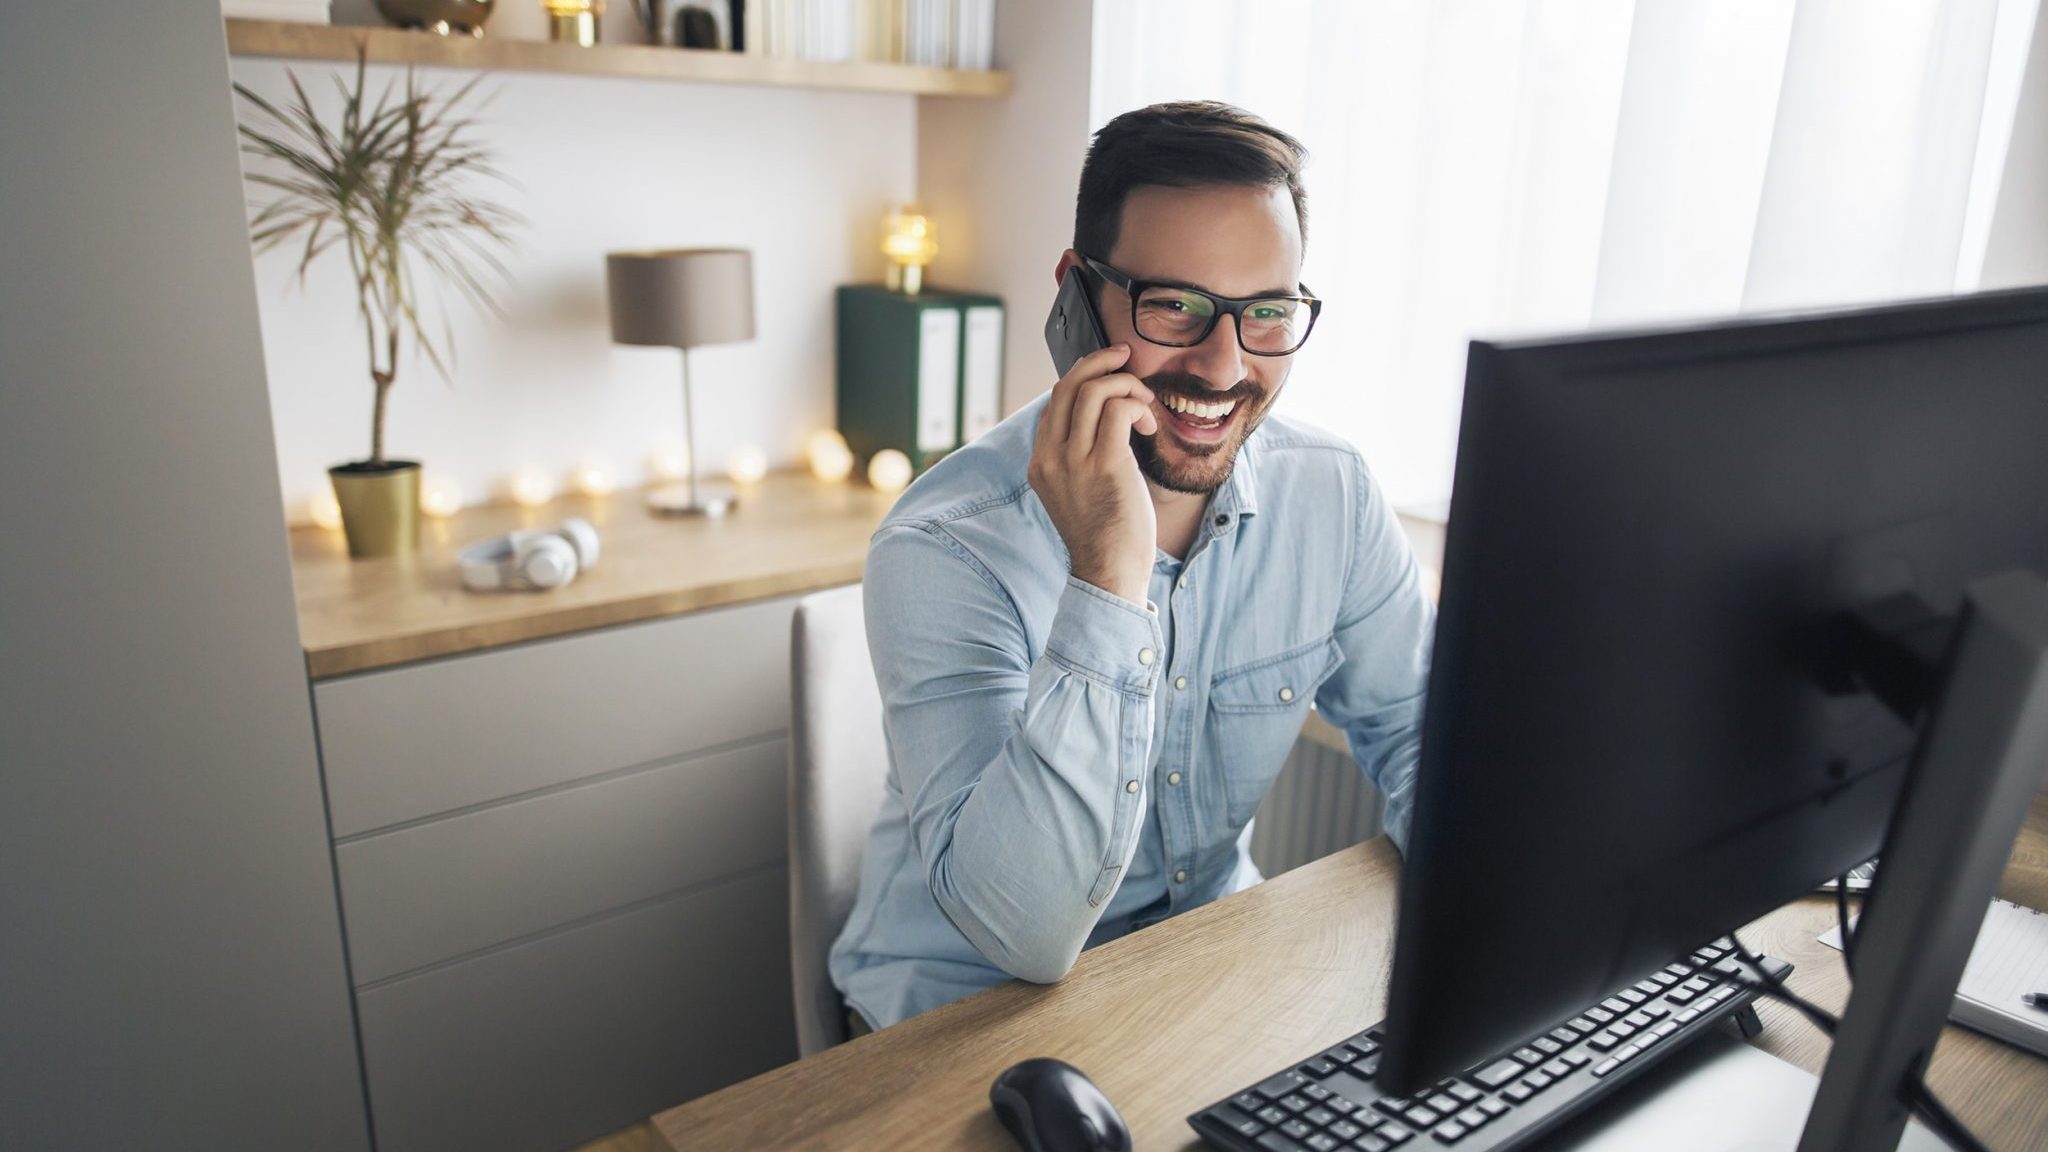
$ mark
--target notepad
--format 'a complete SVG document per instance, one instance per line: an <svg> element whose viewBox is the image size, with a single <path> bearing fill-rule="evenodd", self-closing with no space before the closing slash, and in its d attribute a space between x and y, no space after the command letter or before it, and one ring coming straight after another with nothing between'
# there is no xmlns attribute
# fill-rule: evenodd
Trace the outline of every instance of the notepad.
<svg viewBox="0 0 2048 1152"><path fill-rule="evenodd" d="M2048 1013L2031 1007L2020 998L2027 993L2048 992L2048 914L2003 900L1992 900L1950 1008L1951 1021L2048 1057ZM1835 927L1818 939L1832 948L1841 948L1840 929Z"/></svg>

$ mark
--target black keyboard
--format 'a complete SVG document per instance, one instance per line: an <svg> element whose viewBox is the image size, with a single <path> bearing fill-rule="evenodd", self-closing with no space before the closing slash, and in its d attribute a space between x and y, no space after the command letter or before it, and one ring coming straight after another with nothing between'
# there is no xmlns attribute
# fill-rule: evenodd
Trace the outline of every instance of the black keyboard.
<svg viewBox="0 0 2048 1152"><path fill-rule="evenodd" d="M1715 942L1519 1046L1412 1096L1391 1096L1374 1084L1385 1034L1377 1025L1188 1118L1189 1123L1208 1144L1235 1152L1377 1152L1454 1148L1464 1152L1507 1152L1529 1146L1721 1020L1747 1007L1757 994L1747 985L1752 976L1726 943ZM1790 964L1765 956L1764 969L1775 980L1790 971Z"/></svg>

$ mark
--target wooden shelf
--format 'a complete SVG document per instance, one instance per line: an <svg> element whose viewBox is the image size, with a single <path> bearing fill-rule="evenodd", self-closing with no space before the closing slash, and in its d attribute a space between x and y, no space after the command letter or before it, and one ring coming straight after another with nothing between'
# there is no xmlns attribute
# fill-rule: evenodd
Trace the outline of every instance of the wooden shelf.
<svg viewBox="0 0 2048 1152"><path fill-rule="evenodd" d="M478 40L384 27L322 25L230 18L225 21L229 50L234 56L353 62L361 45L367 45L370 62L468 69L621 77L705 83L742 84L944 96L1001 97L1010 91L1010 74L998 71L967 71L870 62L830 63L755 56L728 52L635 45L601 45L587 48L565 43L486 38Z"/></svg>

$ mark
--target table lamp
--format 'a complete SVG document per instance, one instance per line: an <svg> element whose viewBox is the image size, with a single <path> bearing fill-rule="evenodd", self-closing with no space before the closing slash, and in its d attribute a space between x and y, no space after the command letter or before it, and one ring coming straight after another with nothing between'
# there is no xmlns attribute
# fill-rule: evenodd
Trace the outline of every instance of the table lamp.
<svg viewBox="0 0 2048 1152"><path fill-rule="evenodd" d="M680 348L683 366L683 421L689 464L685 482L652 490L648 505L661 513L722 516L737 499L731 487L698 483L698 456L693 439L688 358L691 347L751 340L755 333L750 251L738 249L691 249L607 254L607 278L611 333L615 343Z"/></svg>

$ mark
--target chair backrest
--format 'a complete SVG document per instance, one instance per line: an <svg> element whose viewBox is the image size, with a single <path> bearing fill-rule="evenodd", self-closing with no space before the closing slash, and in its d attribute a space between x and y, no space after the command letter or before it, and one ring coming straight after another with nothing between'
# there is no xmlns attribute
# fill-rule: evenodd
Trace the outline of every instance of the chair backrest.
<svg viewBox="0 0 2048 1152"><path fill-rule="evenodd" d="M845 1008L826 968L829 950L849 915L856 893L867 839L883 798L888 764L881 704L865 637L860 585L808 595L796 605L792 629L792 716L789 779L789 859L792 974L800 1054L809 1055L847 1039Z"/></svg>

